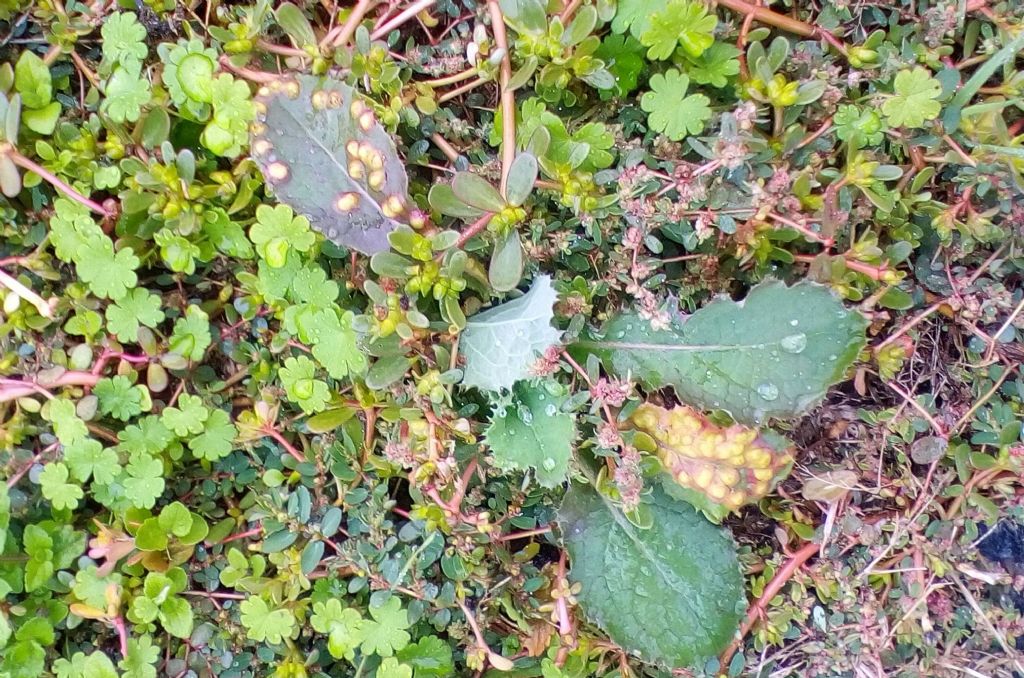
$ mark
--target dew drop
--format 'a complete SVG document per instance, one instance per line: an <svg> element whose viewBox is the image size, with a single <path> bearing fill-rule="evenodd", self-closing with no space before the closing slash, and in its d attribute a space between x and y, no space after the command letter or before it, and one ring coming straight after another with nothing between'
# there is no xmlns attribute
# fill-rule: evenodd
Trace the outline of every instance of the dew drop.
<svg viewBox="0 0 1024 678"><path fill-rule="evenodd" d="M532 423L533 419L533 415L532 411L528 408L522 407L519 412L520 417L523 423L528 425Z"/></svg>
<svg viewBox="0 0 1024 678"><path fill-rule="evenodd" d="M777 399L779 395L778 387L774 384L766 382L759 385L756 389L759 396L764 400L769 401L773 401Z"/></svg>
<svg viewBox="0 0 1024 678"><path fill-rule="evenodd" d="M505 407L501 406L497 406L494 412L495 416L499 418L504 418L507 414Z"/></svg>
<svg viewBox="0 0 1024 678"><path fill-rule="evenodd" d="M554 417L557 412L557 407L553 403L547 405L545 409L545 414L549 417Z"/></svg>
<svg viewBox="0 0 1024 678"><path fill-rule="evenodd" d="M548 457L543 460L542 465L545 470L551 471L555 468L556 464L555 459Z"/></svg>
<svg viewBox="0 0 1024 678"><path fill-rule="evenodd" d="M790 321L790 325L794 327L798 326L800 320L794 319Z"/></svg>
<svg viewBox="0 0 1024 678"><path fill-rule="evenodd" d="M837 355L833 354L831 354L830 356L829 354L828 360L831 362L835 362L837 359Z"/></svg>
<svg viewBox="0 0 1024 678"><path fill-rule="evenodd" d="M780 345L782 349L789 353L796 354L800 353L807 347L807 336L803 333L799 333L797 334L789 335L780 340Z"/></svg>

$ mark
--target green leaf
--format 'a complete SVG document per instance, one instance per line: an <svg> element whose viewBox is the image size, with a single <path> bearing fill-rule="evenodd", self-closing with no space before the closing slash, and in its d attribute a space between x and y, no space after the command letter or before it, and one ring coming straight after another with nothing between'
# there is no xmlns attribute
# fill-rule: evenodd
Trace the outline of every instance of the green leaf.
<svg viewBox="0 0 1024 678"><path fill-rule="evenodd" d="M366 354L360 349L356 333L352 326L356 314L346 310L340 317L332 307L317 313L306 329L313 345L312 352L314 357L327 371L330 376L336 379L342 379L352 374L363 374L368 366Z"/></svg>
<svg viewBox="0 0 1024 678"><path fill-rule="evenodd" d="M203 429L210 413L203 403L201 397L183 393L178 400L176 406L167 407L161 413L161 423L181 438L200 433Z"/></svg>
<svg viewBox="0 0 1024 678"><path fill-rule="evenodd" d="M560 410L567 398L561 386L554 382L543 384L530 384L520 381L513 389L514 396L510 405L497 405L485 435L485 442L491 449L497 466L504 469L535 470L536 479L544 487L552 488L564 482L568 473L568 465L576 435L576 426L572 416Z"/></svg>
<svg viewBox="0 0 1024 678"><path fill-rule="evenodd" d="M571 561L570 579L582 586L577 598L584 613L624 649L639 655L642 660L675 669L699 666L705 659L715 656L733 639L745 607L744 586L732 540L726 532L714 526L688 505L674 500L655 488L646 504L653 517L651 528L642 531L629 521L620 509L588 485L574 484L564 498L557 518Z"/></svg>
<svg viewBox="0 0 1024 678"><path fill-rule="evenodd" d="M350 660L354 658L354 651L362 643L365 636L366 622L357 610L352 608L343 608L341 601L333 598L325 602L316 602L313 606L313 614L310 619L311 624L316 631L323 634L329 634L328 649L331 655L336 658L345 658Z"/></svg>
<svg viewBox="0 0 1024 678"><path fill-rule="evenodd" d="M451 645L436 636L425 636L415 643L409 645L397 652L397 658L403 663L412 666L415 678L443 678L453 675L455 670Z"/></svg>
<svg viewBox="0 0 1024 678"><path fill-rule="evenodd" d="M300 215L296 216L290 207L283 205L274 206L261 205L256 208L256 221L249 231L250 238L255 245L257 251L272 267L279 268L284 265L288 249L292 248L301 252L307 252L315 242L315 234L310 230L308 218Z"/></svg>
<svg viewBox="0 0 1024 678"><path fill-rule="evenodd" d="M176 321L169 342L169 350L193 361L200 361L212 342L208 314L196 305L190 305L183 316Z"/></svg>
<svg viewBox="0 0 1024 678"><path fill-rule="evenodd" d="M6 542L11 515L11 505L8 487L6 481L0 484L0 552L3 552ZM0 649L5 644L0 642Z"/></svg>
<svg viewBox="0 0 1024 678"><path fill-rule="evenodd" d="M144 387L140 385L134 385L128 377L121 375L115 375L114 377L100 379L94 388L94 393L99 401L99 411L105 415L109 415L122 421L127 421L147 409L148 397Z"/></svg>
<svg viewBox="0 0 1024 678"><path fill-rule="evenodd" d="M650 127L654 130L665 134L674 141L681 140L690 134L697 134L703 131L705 122L711 117L710 100L702 94L685 95L690 81L688 76L673 69L661 74L654 74L650 80L651 91L644 94L641 99L641 108L649 113L648 120Z"/></svg>
<svg viewBox="0 0 1024 678"><path fill-rule="evenodd" d="M68 482L69 476L69 471L65 463L58 462L46 464L38 478L43 496L50 501L54 508L59 510L76 508L79 500L83 498L84 494L82 489L79 485Z"/></svg>
<svg viewBox="0 0 1024 678"><path fill-rule="evenodd" d="M644 68L643 47L637 40L630 36L614 35L607 35L593 55L605 62L608 70L615 77L615 95L624 96L637 88L639 74Z"/></svg>
<svg viewBox="0 0 1024 678"><path fill-rule="evenodd" d="M481 211L496 213L504 209L506 202L495 187L485 179L476 174L469 172L457 172L452 182L452 190L455 196L463 203Z"/></svg>
<svg viewBox="0 0 1024 678"><path fill-rule="evenodd" d="M650 24L650 18L665 6L664 0L618 0L616 12L612 22L612 30L617 33L623 33L628 30L634 38L639 39L647 30Z"/></svg>
<svg viewBox="0 0 1024 678"><path fill-rule="evenodd" d="M240 604L242 624L246 627L248 639L260 642L266 641L274 645L282 642L284 638L290 637L294 631L296 624L295 615L289 610L284 608L272 610L263 599L257 596L251 596Z"/></svg>
<svg viewBox="0 0 1024 678"><path fill-rule="evenodd" d="M388 657L382 661L375 674L375 678L413 678L413 671L412 667L401 663L393 657Z"/></svg>
<svg viewBox="0 0 1024 678"><path fill-rule="evenodd" d="M410 626L407 609L402 608L400 599L392 595L383 605L369 607L369 612L372 619L364 621L364 638L361 644L361 651L366 654L374 653L382 657L389 657L410 643L411 637L407 630Z"/></svg>
<svg viewBox="0 0 1024 678"><path fill-rule="evenodd" d="M519 298L494 307L469 319L460 341L462 351L467 360L462 384L488 391L497 391L511 388L515 382L528 377L537 357L560 340L561 332L552 327L553 308L557 295L548 276L537 277L528 293Z"/></svg>
<svg viewBox="0 0 1024 678"><path fill-rule="evenodd" d="M629 311L613 317L602 329L602 338L582 340L575 346L600 358L611 373L623 377L631 376L650 388L673 386L683 402L709 409L724 409L740 422L756 424L767 418L786 418L798 415L821 400L829 386L841 380L865 343L865 320L858 312L847 310L827 287L804 281L791 287L775 280L755 286L742 303L719 298L684 321L675 320L667 329L653 329L648 321Z"/></svg>
<svg viewBox="0 0 1024 678"><path fill-rule="evenodd" d="M39 56L28 50L24 50L16 63L14 77L15 88L20 95L23 105L30 109L40 109L50 104L52 99L52 81L49 68Z"/></svg>
<svg viewBox="0 0 1024 678"><path fill-rule="evenodd" d="M163 452L174 439L174 436L155 414L137 420L135 424L127 426L118 433L120 451L131 453L136 452L143 452L153 455ZM187 396L190 398L194 397L183 393L177 404L181 405L181 399ZM170 408L166 408L161 414L165 414Z"/></svg>
<svg viewBox="0 0 1024 678"><path fill-rule="evenodd" d="M702 84L709 84L717 88L724 88L728 83L730 77L738 74L740 69L739 58L741 52L732 44L721 42L715 42L704 51L702 55L687 66L687 73L693 81Z"/></svg>
<svg viewBox="0 0 1024 678"><path fill-rule="evenodd" d="M70 445L88 436L88 429L84 421L78 417L75 404L68 399L56 398L49 401L47 407L47 416L53 425L54 431L61 443L66 446Z"/></svg>
<svg viewBox="0 0 1024 678"><path fill-rule="evenodd" d="M118 12L105 17L101 28L103 57L105 62L109 64L119 63L124 65L141 63L146 57L148 52L145 42L147 35L146 29L138 21L134 12Z"/></svg>
<svg viewBox="0 0 1024 678"><path fill-rule="evenodd" d="M232 424L229 413L219 409L213 409L204 425L203 432L189 441L188 447L197 458L216 461L230 454L233 448L233 443L238 434L238 429Z"/></svg>
<svg viewBox="0 0 1024 678"><path fill-rule="evenodd" d="M179 597L170 597L161 604L159 617L165 629L170 634L178 638L187 638L191 635L194 624L192 608L187 600Z"/></svg>
<svg viewBox="0 0 1024 678"><path fill-rule="evenodd" d="M305 413L310 414L323 410L330 397L330 390L327 383L315 378L316 365L313 361L304 356L286 358L284 365L278 373L290 401L299 404Z"/></svg>
<svg viewBox="0 0 1024 678"><path fill-rule="evenodd" d="M121 470L117 454L113 449L103 447L100 442L90 438L84 438L64 447L64 460L73 475L80 483L84 483L91 477L99 484L110 484Z"/></svg>
<svg viewBox="0 0 1024 678"><path fill-rule="evenodd" d="M115 68L105 87L105 96L101 104L101 110L114 121L120 123L137 121L141 114L141 109L151 99L150 82L141 75L141 64L137 62L132 62Z"/></svg>
<svg viewBox="0 0 1024 678"><path fill-rule="evenodd" d="M389 134L377 121L369 104L348 85L339 80L302 75L273 83L258 97L267 112L252 140L253 156L279 199L307 217L313 227L336 244L369 254L388 250L387 235L405 219L409 208L406 171Z"/></svg>
<svg viewBox="0 0 1024 678"><path fill-rule="evenodd" d="M861 109L853 105L840 105L833 118L836 129L836 135L839 139L853 143L859 148L865 145L878 145L884 137L882 122L877 112L871 109Z"/></svg>
<svg viewBox="0 0 1024 678"><path fill-rule="evenodd" d="M923 67L918 66L911 70L899 71L894 80L894 95L886 99L882 105L882 110L892 126L919 127L926 121L937 117L942 108L937 100L942 91L941 84Z"/></svg>
<svg viewBox="0 0 1024 678"><path fill-rule="evenodd" d="M123 482L125 489L125 494L135 507L148 509L154 506L157 498L163 493L165 482L163 476L163 465L160 460L144 452L135 452L131 456L126 468L128 476Z"/></svg>
<svg viewBox="0 0 1024 678"><path fill-rule="evenodd" d="M22 113L22 120L29 129L41 135L49 135L53 133L62 110L60 103L55 100L48 105L38 109L25 109ZM98 175L98 171L94 177Z"/></svg>
<svg viewBox="0 0 1024 678"><path fill-rule="evenodd" d="M154 328L166 317L161 309L162 301L160 297L143 288L135 288L128 292L114 304L108 306L106 310L107 330L117 336L118 340L124 343L136 343L140 326Z"/></svg>
<svg viewBox="0 0 1024 678"><path fill-rule="evenodd" d="M685 54L691 58L697 58L714 43L713 33L718 21L714 14L709 15L703 5L689 0L672 0L667 5L648 19L649 24L640 37L641 43L649 48L647 52L648 58L654 60L668 60L679 44Z"/></svg>
<svg viewBox="0 0 1024 678"><path fill-rule="evenodd" d="M213 108L213 118L204 130L201 140L204 145L216 154L231 158L235 157L240 153L249 136L249 124L256 118L256 107L252 100L248 85L243 81L234 79L230 74L222 73L210 81L210 97Z"/></svg>
<svg viewBox="0 0 1024 678"><path fill-rule="evenodd" d="M157 674L156 664L160 658L160 649L149 635L128 638L128 654L117 664L123 671L122 678L156 678Z"/></svg>
<svg viewBox="0 0 1024 678"><path fill-rule="evenodd" d="M112 241L106 235L99 237L89 238L82 249L75 253L76 269L80 279L88 284L93 293L102 298L107 298L117 301L124 297L137 283L135 269L139 267L140 261L131 248L127 247L115 252Z"/></svg>

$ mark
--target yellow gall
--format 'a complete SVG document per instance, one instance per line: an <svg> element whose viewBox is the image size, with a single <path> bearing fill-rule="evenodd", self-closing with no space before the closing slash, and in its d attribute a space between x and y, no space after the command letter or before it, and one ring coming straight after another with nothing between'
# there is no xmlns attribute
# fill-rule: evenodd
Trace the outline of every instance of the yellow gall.
<svg viewBox="0 0 1024 678"><path fill-rule="evenodd" d="M288 166L281 162L274 162L267 166L267 175L269 179L275 182L283 181L289 177L289 171Z"/></svg>
<svg viewBox="0 0 1024 678"><path fill-rule="evenodd" d="M282 88L282 84L280 80L274 80L269 84L269 88L271 92L279 92Z"/></svg>
<svg viewBox="0 0 1024 678"><path fill-rule="evenodd" d="M297 81L290 80L285 83L283 88L285 93L289 98L294 99L298 97L300 93L300 87Z"/></svg>
<svg viewBox="0 0 1024 678"><path fill-rule="evenodd" d="M368 183L371 188L375 190L379 190L383 187L385 180L385 172L378 170L370 173L368 180Z"/></svg>
<svg viewBox="0 0 1024 678"><path fill-rule="evenodd" d="M267 111L267 105L262 101L258 100L254 100L253 103L254 108L258 114L265 115Z"/></svg>
<svg viewBox="0 0 1024 678"><path fill-rule="evenodd" d="M266 125L258 122L254 122L249 127L251 134L256 136L260 136L266 133L267 130Z"/></svg>
<svg viewBox="0 0 1024 678"><path fill-rule="evenodd" d="M728 489L720 483L716 482L707 486L706 491L709 496L715 500L720 501L725 498L728 493Z"/></svg>
<svg viewBox="0 0 1024 678"><path fill-rule="evenodd" d="M734 508L738 508L744 504L746 500L746 495L740 491L732 491L724 502L725 503Z"/></svg>
<svg viewBox="0 0 1024 678"><path fill-rule="evenodd" d="M369 163L372 158L376 153L373 147L367 143L360 143L358 146L358 157L365 163Z"/></svg>
<svg viewBox="0 0 1024 678"><path fill-rule="evenodd" d="M350 140L346 145L346 151L348 155L354 158L359 157L360 148L360 144L354 140Z"/></svg>
<svg viewBox="0 0 1024 678"><path fill-rule="evenodd" d="M704 466L696 474L694 481L696 485L702 488L706 488L712 481L714 475L713 471L710 467Z"/></svg>
<svg viewBox="0 0 1024 678"><path fill-rule="evenodd" d="M382 206L382 211L386 217L392 218L403 213L405 208L404 201L400 196L392 195L385 200Z"/></svg>
<svg viewBox="0 0 1024 678"><path fill-rule="evenodd" d="M766 450L756 449L746 453L746 458L751 467L756 468L768 468L771 463L771 456Z"/></svg>
<svg viewBox="0 0 1024 678"><path fill-rule="evenodd" d="M323 90L317 90L312 94L311 101L313 108L317 110L322 110L328 107L329 101L328 93Z"/></svg>
<svg viewBox="0 0 1024 678"><path fill-rule="evenodd" d="M752 471L755 478L759 481L767 481L771 479L773 475L772 470L767 468L757 468Z"/></svg>
<svg viewBox="0 0 1024 678"><path fill-rule="evenodd" d="M349 174L353 179L360 180L365 177L365 166L359 160L353 160L349 163L348 168Z"/></svg>
<svg viewBox="0 0 1024 678"><path fill-rule="evenodd" d="M365 111L359 116L358 121L360 127L364 132L370 130L375 122L375 115L370 111Z"/></svg>
<svg viewBox="0 0 1024 678"><path fill-rule="evenodd" d="M257 92L258 96L265 97L269 96L271 93L271 89L266 86L261 86Z"/></svg>
<svg viewBox="0 0 1024 678"><path fill-rule="evenodd" d="M342 97L341 93L336 91L331 91L328 96L328 103L329 107L333 109L341 106L342 102Z"/></svg>
<svg viewBox="0 0 1024 678"><path fill-rule="evenodd" d="M353 118L358 118L366 109L365 105L360 99L355 99L352 103L350 107L350 113Z"/></svg>
<svg viewBox="0 0 1024 678"><path fill-rule="evenodd" d="M273 149L273 145L265 138L259 138L252 145L253 152L257 155L265 155Z"/></svg>
<svg viewBox="0 0 1024 678"><path fill-rule="evenodd" d="M676 477L679 484L684 485L688 485L692 482L692 478L688 472L682 470L677 472Z"/></svg>
<svg viewBox="0 0 1024 678"><path fill-rule="evenodd" d="M335 203L335 207L342 213L347 213L356 207L358 203L358 194L350 192L348 193L344 193L338 197Z"/></svg>
<svg viewBox="0 0 1024 678"><path fill-rule="evenodd" d="M375 151L370 158L368 163L371 169L377 170L383 169L383 158L381 154Z"/></svg>
<svg viewBox="0 0 1024 678"><path fill-rule="evenodd" d="M720 481L728 486L734 486L739 480L739 474L736 469L727 467L719 470L718 475Z"/></svg>

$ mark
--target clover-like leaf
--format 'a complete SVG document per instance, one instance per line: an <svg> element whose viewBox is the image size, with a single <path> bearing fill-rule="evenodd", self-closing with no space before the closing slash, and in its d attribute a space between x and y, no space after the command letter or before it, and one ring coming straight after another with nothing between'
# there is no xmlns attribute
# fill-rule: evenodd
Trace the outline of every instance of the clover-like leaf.
<svg viewBox="0 0 1024 678"><path fill-rule="evenodd" d="M525 470L534 469L537 481L544 487L554 487L565 481L576 432L575 423L572 416L560 410L566 399L561 387L555 383L531 385L523 381L513 387L514 397L511 404L497 406L485 434L485 441L494 454L495 462L500 468Z"/></svg>
<svg viewBox="0 0 1024 678"><path fill-rule="evenodd" d="M724 409L742 423L758 423L767 418L785 418L796 416L821 400L829 386L841 380L864 344L865 318L855 311L847 310L827 287L804 281L791 287L774 280L757 285L741 303L718 298L685 320L677 319L666 329L653 329L648 321L629 311L615 316L602 328L602 338L584 339L576 347L598 356L612 373L637 379L649 387L673 386L684 403L709 409Z"/></svg>
<svg viewBox="0 0 1024 678"><path fill-rule="evenodd" d="M701 94L686 95L689 84L689 77L673 69L661 74L656 74L650 78L651 91L644 94L641 99L641 108L649 114L648 119L651 128L664 134L674 141L681 140L690 134L697 134L703 131L704 125L711 115L708 98Z"/></svg>
<svg viewBox="0 0 1024 678"><path fill-rule="evenodd" d="M247 628L247 636L252 640L259 642L266 641L273 644L280 643L285 638L290 636L294 630L296 623L295 615L286 608L273 609L261 598L257 596L251 596L240 604L242 624Z"/></svg>
<svg viewBox="0 0 1024 678"><path fill-rule="evenodd" d="M904 70L897 73L893 83L894 95L883 102L882 110L890 124L894 126L919 127L926 121L937 117L942 108L937 100L942 91L941 83L931 76L930 72L919 65L912 70Z"/></svg>
<svg viewBox="0 0 1024 678"><path fill-rule="evenodd" d="M571 559L570 579L581 587L577 598L584 614L622 647L639 655L642 660L675 669L695 666L720 652L734 636L745 605L743 580L731 538L687 504L672 499L659 489L653 490L646 505L653 517L651 528L642 530L628 520L619 508L588 485L575 483L566 494L558 514L558 524Z"/></svg>
<svg viewBox="0 0 1024 678"><path fill-rule="evenodd" d="M633 412L629 422L640 432L635 441L637 447L656 453L670 479L683 489L683 497L719 520L726 513L765 496L789 470L793 459L787 441L769 431L764 434L738 424L726 427L717 426L691 407L679 406L669 409L646 403ZM709 503L688 493L703 495ZM714 511L714 505L721 507L722 511Z"/></svg>
<svg viewBox="0 0 1024 678"><path fill-rule="evenodd" d="M539 355L559 341L561 332L552 327L553 309L557 296L548 276L539 276L528 293L517 299L502 304L470 318L461 337L461 349L466 358L463 384L489 391L509 389L518 381L529 376L530 368Z"/></svg>
<svg viewBox="0 0 1024 678"><path fill-rule="evenodd" d="M390 136L377 121L370 105L345 83L321 77L302 75L274 82L259 91L258 104L265 112L255 127L252 142L253 156L278 198L309 219L311 225L335 243L368 254L388 249L387 235L408 217L407 175Z"/></svg>
<svg viewBox="0 0 1024 678"><path fill-rule="evenodd" d="M668 4L651 16L647 28L640 37L641 43L649 48L647 53L648 59L659 60L668 59L679 45L688 57L697 58L714 43L713 33L718 21L714 14L709 14L702 4L688 0L671 0Z"/></svg>

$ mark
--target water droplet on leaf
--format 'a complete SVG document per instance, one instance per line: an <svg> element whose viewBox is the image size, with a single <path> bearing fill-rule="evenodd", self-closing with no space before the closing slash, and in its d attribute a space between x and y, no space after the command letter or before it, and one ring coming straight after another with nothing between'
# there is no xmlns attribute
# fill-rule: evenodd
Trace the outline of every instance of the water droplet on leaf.
<svg viewBox="0 0 1024 678"><path fill-rule="evenodd" d="M756 390L759 396L766 401L773 401L777 399L779 395L779 388L774 384L765 382L759 385Z"/></svg>
<svg viewBox="0 0 1024 678"><path fill-rule="evenodd" d="M789 335L780 340L780 347L789 353L797 354L803 351L807 345L807 336L803 333L799 333L797 334Z"/></svg>

